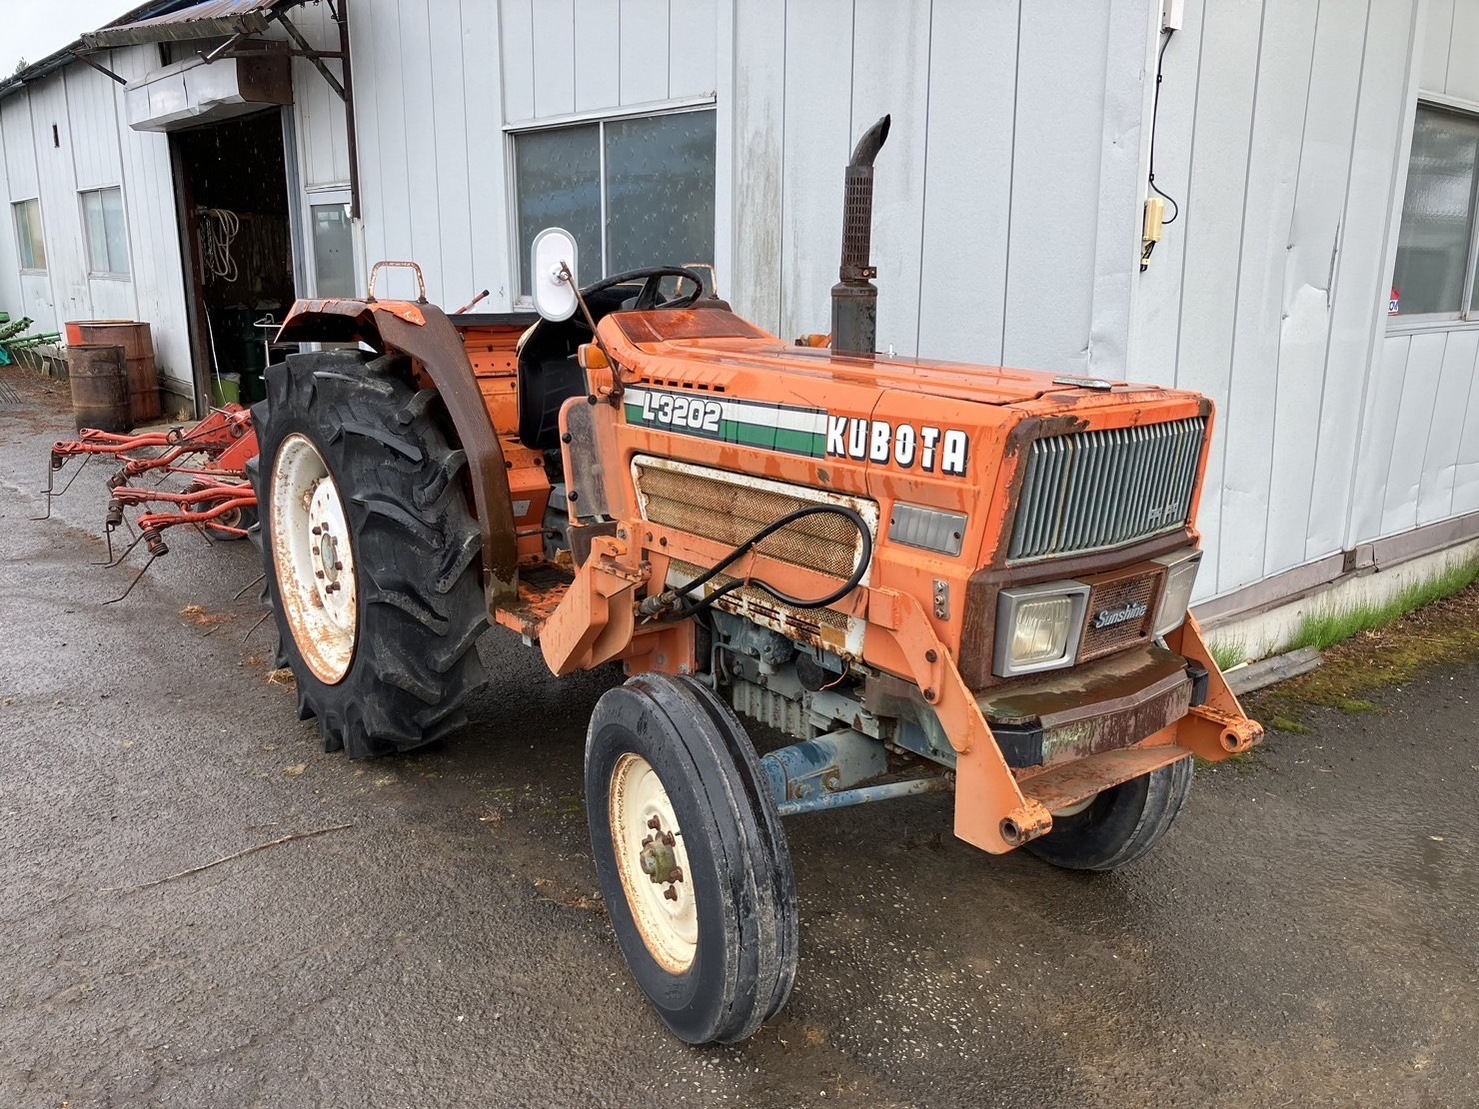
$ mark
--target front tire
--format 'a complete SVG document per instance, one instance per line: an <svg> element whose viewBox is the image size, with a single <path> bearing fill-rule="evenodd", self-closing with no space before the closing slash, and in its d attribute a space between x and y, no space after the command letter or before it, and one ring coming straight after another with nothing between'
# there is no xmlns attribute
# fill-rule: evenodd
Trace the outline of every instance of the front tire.
<svg viewBox="0 0 1479 1109"><path fill-rule="evenodd" d="M1026 842L1024 849L1047 862L1066 869L1109 871L1130 864L1147 853L1166 835L1189 795L1193 776L1193 758L1188 757L1099 793L1081 810L1067 816L1055 816L1052 830L1045 836Z"/></svg>
<svg viewBox="0 0 1479 1109"><path fill-rule="evenodd" d="M674 1034L689 1044L743 1041L784 1006L794 981L798 943L798 916L794 874L778 815L756 755L731 711L706 687L692 679L648 673L604 694L592 714L586 752L586 797L595 864L614 931L637 983Z"/></svg>
<svg viewBox="0 0 1479 1109"><path fill-rule="evenodd" d="M266 371L267 399L252 410L261 452L248 468L258 498L266 593L280 632L279 664L291 667L297 681L299 718L318 717L326 751L342 749L352 758L408 750L442 738L466 722L462 701L485 679L475 642L486 626L485 603L479 580L480 532L468 509L462 477L467 457L450 446L435 417L436 393L408 385L405 359L343 351L294 355Z"/></svg>

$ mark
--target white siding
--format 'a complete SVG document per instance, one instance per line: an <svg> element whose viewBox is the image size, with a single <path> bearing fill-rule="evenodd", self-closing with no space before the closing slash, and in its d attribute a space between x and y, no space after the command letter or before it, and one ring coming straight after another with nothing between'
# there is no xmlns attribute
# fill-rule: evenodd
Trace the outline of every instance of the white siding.
<svg viewBox="0 0 1479 1109"><path fill-rule="evenodd" d="M109 81L114 96L115 137L120 153L135 306L130 316L150 323L160 377L176 393L193 398L194 390L183 263L168 136L158 133L133 131L127 127L123 87ZM157 64L157 51L148 45L109 52L108 64L129 81L137 80Z"/></svg>
<svg viewBox="0 0 1479 1109"><path fill-rule="evenodd" d="M738 309L787 337L828 329L840 242L842 170L856 137L884 111L894 114L892 133L877 162L874 254L879 270L879 345L905 353L1120 375L1125 372L1130 323L1129 304L1138 231L1151 14L1149 0L1120 0L1090 7L1052 0L1028 5L945 0L901 6L862 0L772 0L735 9L734 275L720 275Z"/></svg>
<svg viewBox="0 0 1479 1109"><path fill-rule="evenodd" d="M88 67L75 64L0 101L0 134L3 138L5 201L40 198L47 262L46 275L22 275L15 282L16 262L7 261L6 281L0 281L0 293L21 302L1 304L15 316L20 310L34 319L37 330L60 331L68 320L96 318L140 319L150 322L159 371L177 393L193 394L183 281L168 141L164 135L128 130L121 85ZM126 276L93 276L90 271L79 191L115 186L121 189L131 272ZM153 47L141 47L102 54L99 59L127 79L139 78L156 62ZM0 248L14 259L13 218L7 202Z"/></svg>
<svg viewBox="0 0 1479 1109"><path fill-rule="evenodd" d="M1390 266L1387 224L1404 157L1417 0L1330 0L1291 6L1272 0L1189 0L1185 27L1168 42L1156 150L1157 183L1182 206L1137 288L1134 375L1204 391L1218 404L1218 425L1200 515L1208 555L1198 587L1198 598L1225 594L1348 547L1348 518L1363 477L1352 473L1358 451L1366 452L1361 413Z"/></svg>

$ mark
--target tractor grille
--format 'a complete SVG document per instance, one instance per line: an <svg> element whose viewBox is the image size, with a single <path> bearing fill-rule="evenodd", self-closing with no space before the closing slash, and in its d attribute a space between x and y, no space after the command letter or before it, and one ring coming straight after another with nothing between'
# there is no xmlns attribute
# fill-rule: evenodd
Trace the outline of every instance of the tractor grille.
<svg viewBox="0 0 1479 1109"><path fill-rule="evenodd" d="M1039 439L1031 444L1007 557L1018 561L1087 552L1126 544L1184 527L1188 520L1206 426L1205 416L1132 428L1081 432Z"/></svg>
<svg viewBox="0 0 1479 1109"><path fill-rule="evenodd" d="M1085 662L1145 642L1152 634L1163 571L1146 572L1143 568L1128 574L1091 581L1091 592L1088 600L1085 623L1077 657L1078 662ZM1105 616L1101 627L1094 626L1101 616Z"/></svg>
<svg viewBox="0 0 1479 1109"><path fill-rule="evenodd" d="M645 520L737 547L764 527L792 511L819 503L842 503L861 512L876 535L877 506L867 502L780 483L641 456L633 462L633 473ZM845 580L854 570L861 542L856 528L844 516L828 513L810 516L789 525L762 542L756 549L766 556Z"/></svg>

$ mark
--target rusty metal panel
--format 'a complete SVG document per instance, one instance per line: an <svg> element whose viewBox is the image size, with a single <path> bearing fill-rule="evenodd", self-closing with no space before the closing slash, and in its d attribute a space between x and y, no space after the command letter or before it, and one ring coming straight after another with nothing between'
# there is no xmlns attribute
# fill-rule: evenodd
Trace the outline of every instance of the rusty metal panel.
<svg viewBox="0 0 1479 1109"><path fill-rule="evenodd" d="M1176 746L1165 745L1113 751L1084 758L1044 771L1021 782L1020 787L1024 796L1038 801L1051 812L1059 811L1090 798L1102 791L1191 756L1192 752Z"/></svg>

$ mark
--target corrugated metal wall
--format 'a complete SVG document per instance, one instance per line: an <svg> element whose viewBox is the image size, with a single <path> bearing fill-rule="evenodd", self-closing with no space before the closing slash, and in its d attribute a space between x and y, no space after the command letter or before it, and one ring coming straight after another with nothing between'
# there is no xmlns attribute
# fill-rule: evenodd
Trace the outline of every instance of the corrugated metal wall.
<svg viewBox="0 0 1479 1109"><path fill-rule="evenodd" d="M903 353L1118 375L1126 363L1142 171L1152 4L1147 0L1118 0L1087 6L1062 0L946 0L900 5L882 0L756 0L735 6L735 35L733 300L760 323L786 336L826 329L840 246L842 170L855 139L878 115L893 113L893 131L878 161L874 253L880 273L879 341Z"/></svg>
<svg viewBox="0 0 1479 1109"><path fill-rule="evenodd" d="M1382 337L1367 396L1354 480L1350 532L1355 541L1368 541L1479 510L1479 390L1473 385L1479 373L1479 332L1452 324L1413 328L1398 324ZM1479 109L1479 1L1474 0L1429 0L1425 12L1417 82L1420 96L1446 97L1453 106Z"/></svg>
<svg viewBox="0 0 1479 1109"><path fill-rule="evenodd" d="M1134 374L1204 391L1218 404L1219 426L1200 516L1210 553L1197 589L1201 598L1227 593L1369 539L1357 505L1371 494L1356 459L1409 457L1409 442L1378 447L1362 418L1373 409L1366 386L1386 303L1394 197L1398 202L1410 133L1411 52L1418 27L1416 0L1329 0L1288 6L1276 0L1188 0L1186 25L1167 45L1156 155L1157 182L1183 206L1140 284L1136 313Z"/></svg>
<svg viewBox="0 0 1479 1109"><path fill-rule="evenodd" d="M34 319L38 330L59 330L67 320L103 318L145 319L151 323L160 373L174 381L177 392L193 393L183 282L167 136L127 129L122 86L87 66L73 65L0 102L0 135L4 149L4 201L40 198L47 263L46 274L6 273L0 292L9 302L0 302L14 317L20 310ZM91 275L85 247L79 191L116 186L122 188L131 273L125 277ZM128 79L140 78L158 59L152 46L106 52L100 60ZM5 211L0 246L15 257L13 216Z"/></svg>

